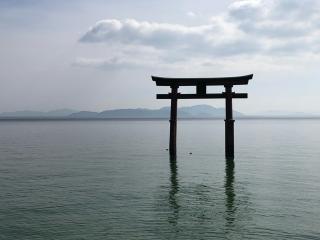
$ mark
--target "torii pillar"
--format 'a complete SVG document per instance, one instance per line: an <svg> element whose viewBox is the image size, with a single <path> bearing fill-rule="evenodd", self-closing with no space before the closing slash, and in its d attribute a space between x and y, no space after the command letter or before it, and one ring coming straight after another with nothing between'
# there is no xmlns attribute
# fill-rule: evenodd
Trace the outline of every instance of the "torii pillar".
<svg viewBox="0 0 320 240"><path fill-rule="evenodd" d="M226 98L225 105L226 114L225 123L225 154L226 158L231 159L235 158L234 157L234 121L233 117L232 100L232 85L226 85L225 88L225 100Z"/></svg>
<svg viewBox="0 0 320 240"><path fill-rule="evenodd" d="M177 128L177 109L178 91L177 93L178 86L171 86L171 95L172 93L171 101L170 120L170 133L169 148L169 152L171 157L176 157L176 146Z"/></svg>

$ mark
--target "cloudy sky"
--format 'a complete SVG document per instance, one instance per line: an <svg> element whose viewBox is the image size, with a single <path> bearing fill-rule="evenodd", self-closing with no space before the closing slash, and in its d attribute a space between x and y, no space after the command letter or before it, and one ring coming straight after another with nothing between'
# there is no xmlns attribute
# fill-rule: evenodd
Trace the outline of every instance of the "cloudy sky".
<svg viewBox="0 0 320 240"><path fill-rule="evenodd" d="M156 108L170 104L167 100L156 100L155 93L168 93L168 88L157 88L151 80L150 75L181 77L209 77L254 74L254 78L248 86L235 88L236 92L249 92L249 100L235 100L235 108L245 113L254 113L266 111L297 111L313 113L320 113L320 34L320 0L180 0L174 1L170 0L68 0L0 0L0 111L33 110L51 110L61 108L98 111L106 109L140 107ZM224 105L223 100L181 100L180 105L208 104L219 107ZM210 92L222 92L221 88L209 87ZM193 88L181 88L180 92L194 92Z"/></svg>

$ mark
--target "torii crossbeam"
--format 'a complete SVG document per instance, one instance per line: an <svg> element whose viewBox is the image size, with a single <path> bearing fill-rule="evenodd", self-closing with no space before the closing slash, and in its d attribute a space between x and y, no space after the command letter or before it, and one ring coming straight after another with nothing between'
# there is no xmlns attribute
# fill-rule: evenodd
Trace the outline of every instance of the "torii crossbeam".
<svg viewBox="0 0 320 240"><path fill-rule="evenodd" d="M232 105L232 98L246 98L248 97L247 93L236 93L232 92L232 87L235 85L247 85L249 80L253 78L253 74L249 75L233 77L215 78L168 78L152 76L152 80L155 81L157 86L171 86L171 93L165 94L157 94L157 99L171 99L170 126L170 135L169 150L171 158L176 156L176 144L177 122L177 99L195 99L218 98L225 98L226 100L225 136L225 154L227 159L234 158L234 123ZM179 86L196 86L196 94L184 94L178 93ZM225 86L225 92L219 93L206 93L206 86Z"/></svg>

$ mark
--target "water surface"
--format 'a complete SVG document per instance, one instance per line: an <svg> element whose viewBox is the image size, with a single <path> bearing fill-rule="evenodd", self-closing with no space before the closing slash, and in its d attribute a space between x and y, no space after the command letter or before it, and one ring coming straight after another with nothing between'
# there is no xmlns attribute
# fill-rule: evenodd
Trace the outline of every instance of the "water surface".
<svg viewBox="0 0 320 240"><path fill-rule="evenodd" d="M170 161L167 150L169 125L168 121L0 121L0 239L168 239L320 239L320 120L240 120L235 122L235 156L234 164L226 164L224 157L224 121L218 120L185 121L178 121L178 156L176 161Z"/></svg>

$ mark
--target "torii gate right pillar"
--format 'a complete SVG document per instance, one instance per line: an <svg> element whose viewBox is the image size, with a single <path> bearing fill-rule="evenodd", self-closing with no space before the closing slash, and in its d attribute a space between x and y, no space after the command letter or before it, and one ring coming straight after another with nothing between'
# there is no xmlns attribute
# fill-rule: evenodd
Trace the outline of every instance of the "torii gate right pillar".
<svg viewBox="0 0 320 240"><path fill-rule="evenodd" d="M234 121L233 117L232 100L232 85L225 85L225 89L226 109L225 130L225 155L227 159L233 159L234 157Z"/></svg>

